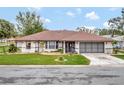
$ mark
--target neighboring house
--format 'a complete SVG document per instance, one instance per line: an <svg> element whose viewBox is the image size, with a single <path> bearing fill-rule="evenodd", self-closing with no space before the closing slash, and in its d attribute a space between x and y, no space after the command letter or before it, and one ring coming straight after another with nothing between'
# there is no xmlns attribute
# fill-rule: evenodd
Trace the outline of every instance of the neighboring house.
<svg viewBox="0 0 124 93"><path fill-rule="evenodd" d="M4 43L7 42L7 38L3 38L5 39L0 39L0 42Z"/></svg>
<svg viewBox="0 0 124 93"><path fill-rule="evenodd" d="M59 49L63 49L63 52L66 53L79 53L77 54L84 53L112 53L112 40L103 37L88 33L84 32L79 32L64 30L55 31L45 31L30 35L19 38L15 40L17 47L20 48L21 52L25 53L42 52L46 51L50 52L53 51L57 51Z"/></svg>
<svg viewBox="0 0 124 93"><path fill-rule="evenodd" d="M115 37L111 37L111 35L106 35L102 36L104 37L115 40L116 42L117 40L117 44L114 45L114 47L124 49L124 34L123 36L115 35L113 36Z"/></svg>
<svg viewBox="0 0 124 93"><path fill-rule="evenodd" d="M7 38L3 38L5 39L0 39L0 46L6 46L7 44Z"/></svg>

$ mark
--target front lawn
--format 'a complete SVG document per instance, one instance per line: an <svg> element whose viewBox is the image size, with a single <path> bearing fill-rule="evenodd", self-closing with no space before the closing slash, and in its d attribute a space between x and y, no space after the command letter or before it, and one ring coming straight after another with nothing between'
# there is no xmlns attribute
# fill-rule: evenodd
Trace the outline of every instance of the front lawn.
<svg viewBox="0 0 124 93"><path fill-rule="evenodd" d="M8 52L9 47L8 46L0 46L0 53L4 53L4 50L5 52ZM5 48L3 49L3 48ZM5 49L5 50L4 49Z"/></svg>
<svg viewBox="0 0 124 93"><path fill-rule="evenodd" d="M116 57L124 60L124 50L119 50L118 49L117 54L112 55Z"/></svg>
<svg viewBox="0 0 124 93"><path fill-rule="evenodd" d="M63 57L67 60L65 61L56 61L57 58L61 56L57 55L49 55L33 54L11 54L11 55L9 54L7 55L0 55L0 65L88 65L90 62L88 59L83 56L79 55L63 55Z"/></svg>
<svg viewBox="0 0 124 93"><path fill-rule="evenodd" d="M124 55L112 55L116 57L124 60Z"/></svg>

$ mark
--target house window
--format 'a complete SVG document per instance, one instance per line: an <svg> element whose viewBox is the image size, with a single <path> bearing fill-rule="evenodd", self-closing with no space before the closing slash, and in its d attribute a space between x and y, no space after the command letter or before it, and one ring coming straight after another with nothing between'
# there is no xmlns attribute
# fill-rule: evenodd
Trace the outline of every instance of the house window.
<svg viewBox="0 0 124 93"><path fill-rule="evenodd" d="M26 44L26 49L31 49L31 44L32 43L28 42Z"/></svg>
<svg viewBox="0 0 124 93"><path fill-rule="evenodd" d="M58 40L57 42L53 41L46 41L45 44L45 49L58 49Z"/></svg>
<svg viewBox="0 0 124 93"><path fill-rule="evenodd" d="M49 49L55 49L56 48L55 43L57 42L51 41L49 43Z"/></svg>

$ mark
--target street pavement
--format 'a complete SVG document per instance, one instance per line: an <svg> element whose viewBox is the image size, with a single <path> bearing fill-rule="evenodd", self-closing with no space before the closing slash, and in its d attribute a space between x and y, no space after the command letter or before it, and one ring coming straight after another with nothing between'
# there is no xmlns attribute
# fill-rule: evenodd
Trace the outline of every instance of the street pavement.
<svg viewBox="0 0 124 93"><path fill-rule="evenodd" d="M124 83L124 65L109 65L105 66L93 66L75 67L8 67L10 66L4 67L0 67L0 84L3 85L123 85Z"/></svg>

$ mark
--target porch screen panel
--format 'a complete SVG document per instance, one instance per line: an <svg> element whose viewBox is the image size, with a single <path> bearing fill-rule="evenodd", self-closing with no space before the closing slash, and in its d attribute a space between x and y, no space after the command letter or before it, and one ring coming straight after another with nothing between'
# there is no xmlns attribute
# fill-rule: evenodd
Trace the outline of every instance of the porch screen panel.
<svg viewBox="0 0 124 93"><path fill-rule="evenodd" d="M51 41L49 43L49 49L56 49L56 44L55 43L57 42Z"/></svg>

